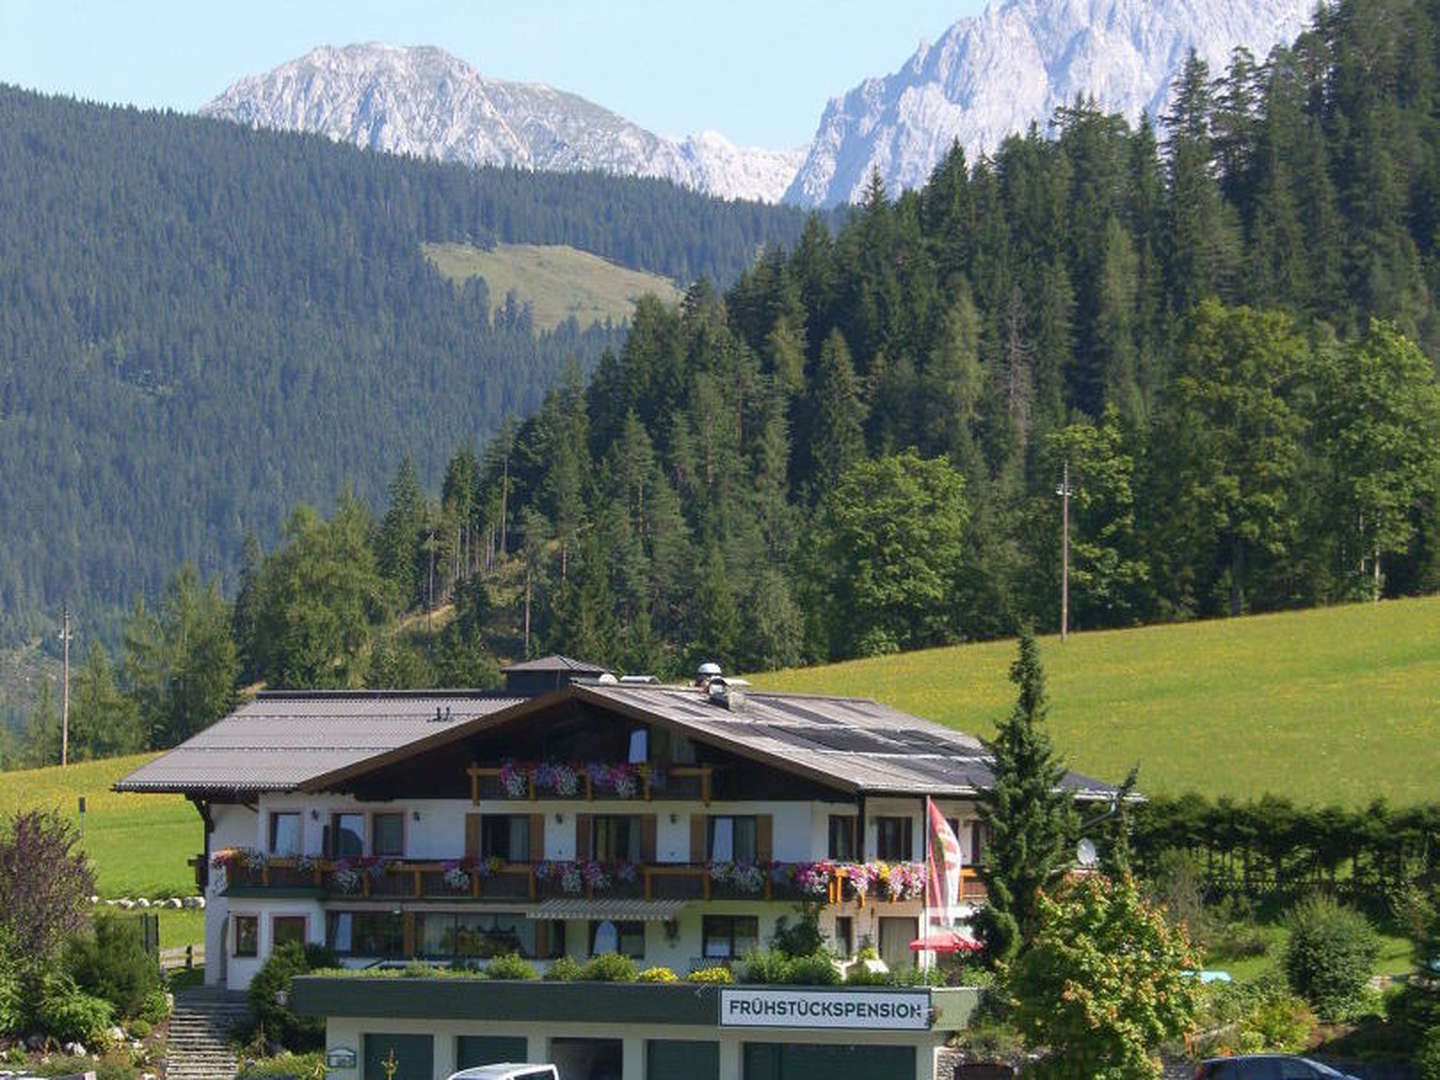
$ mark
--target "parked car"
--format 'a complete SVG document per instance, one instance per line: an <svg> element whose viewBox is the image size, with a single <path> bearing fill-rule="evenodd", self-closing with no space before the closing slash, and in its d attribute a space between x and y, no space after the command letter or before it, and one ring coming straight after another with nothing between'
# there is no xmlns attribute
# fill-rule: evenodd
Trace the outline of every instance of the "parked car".
<svg viewBox="0 0 1440 1080"><path fill-rule="evenodd" d="M1356 1078L1325 1065L1306 1058L1286 1055L1240 1055L1231 1057L1210 1059L1198 1065L1194 1080L1358 1080Z"/></svg>
<svg viewBox="0 0 1440 1080"><path fill-rule="evenodd" d="M551 1064L499 1063L469 1068L452 1074L448 1080L560 1080L557 1068Z"/></svg>

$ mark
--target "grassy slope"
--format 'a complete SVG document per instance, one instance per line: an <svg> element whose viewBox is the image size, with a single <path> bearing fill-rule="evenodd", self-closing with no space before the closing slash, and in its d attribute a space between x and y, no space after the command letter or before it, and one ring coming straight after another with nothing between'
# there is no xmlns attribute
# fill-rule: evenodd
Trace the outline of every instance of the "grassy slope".
<svg viewBox="0 0 1440 1080"><path fill-rule="evenodd" d="M1440 789L1440 597L1074 636L1062 647L1054 636L1041 643L1051 699L1051 726L1058 745L1073 769L1114 781L1139 761L1142 790L1166 795L1191 790L1250 799L1270 791L1304 803L1363 805L1380 795L1397 805L1433 800ZM1013 642L991 642L763 675L753 681L767 688L870 696L954 727L984 735L1014 701L1006 673L1014 652Z"/></svg>
<svg viewBox="0 0 1440 1080"><path fill-rule="evenodd" d="M507 294L513 290L520 301L530 303L536 328L549 330L573 315L581 327L608 320L619 322L630 319L636 298L650 292L671 303L681 296L672 282L658 275L625 268L598 256L563 245L500 244L492 252L465 244L425 244L425 254L445 277L458 281L480 275L488 286L492 311L504 305Z"/></svg>
<svg viewBox="0 0 1440 1080"><path fill-rule="evenodd" d="M0 774L0 818L6 818L19 809L45 808L58 810L68 821L78 823L78 796L87 797L83 845L95 869L100 894L107 897L194 893L194 875L186 860L204 849L200 816L181 796L120 794L110 791L111 784L156 755L147 754L79 764Z"/></svg>

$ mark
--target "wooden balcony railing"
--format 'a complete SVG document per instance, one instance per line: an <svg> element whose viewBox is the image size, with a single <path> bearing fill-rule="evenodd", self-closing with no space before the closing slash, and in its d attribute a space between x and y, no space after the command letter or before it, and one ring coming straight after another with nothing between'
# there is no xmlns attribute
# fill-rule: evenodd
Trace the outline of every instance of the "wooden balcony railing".
<svg viewBox="0 0 1440 1080"><path fill-rule="evenodd" d="M672 766L661 769L646 765L610 767L623 770L624 782L619 784L608 781L603 775L598 781L592 768L579 764L569 767L574 790L561 789L554 784L536 784L536 773L546 774L535 766L483 766L473 763L467 770L470 780L472 805L478 805L481 800L527 800L548 799L598 801L651 801L656 798L700 801L707 806L711 801L712 767L707 765L691 766Z"/></svg>
<svg viewBox="0 0 1440 1080"><path fill-rule="evenodd" d="M226 871L226 889L304 890L328 898L446 900L505 900L529 902L553 898L608 898L694 900L738 899L821 902L825 904L887 902L919 899L917 863L886 867L887 874L899 874L897 887L878 871L882 864L776 863L769 864L617 863L546 861L532 863L312 858L264 858L251 853L224 853L216 860ZM982 901L985 889L973 869L962 870L962 900Z"/></svg>

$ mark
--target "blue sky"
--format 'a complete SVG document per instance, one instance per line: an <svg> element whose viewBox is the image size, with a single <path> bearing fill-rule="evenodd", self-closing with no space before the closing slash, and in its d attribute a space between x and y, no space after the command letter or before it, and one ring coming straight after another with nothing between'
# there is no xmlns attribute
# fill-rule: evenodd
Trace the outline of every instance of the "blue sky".
<svg viewBox="0 0 1440 1080"><path fill-rule="evenodd" d="M353 0L165 3L154 0L77 3L72 0L0 0L0 82L92 99L192 110L238 77L267 69L319 45L373 40L442 46L491 76L544 82L576 92L660 133L678 134L712 127L739 143L780 147L808 142L826 101L865 77L899 68L922 40L935 40L955 19L981 11L983 0L835 0L798 2L749 0L702 4L657 0L509 0L505 3Z"/></svg>

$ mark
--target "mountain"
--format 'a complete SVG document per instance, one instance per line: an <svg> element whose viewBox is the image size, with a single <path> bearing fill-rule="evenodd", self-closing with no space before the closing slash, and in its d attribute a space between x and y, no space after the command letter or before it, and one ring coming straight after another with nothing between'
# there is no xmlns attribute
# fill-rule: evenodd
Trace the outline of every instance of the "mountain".
<svg viewBox="0 0 1440 1080"><path fill-rule="evenodd" d="M777 202L789 184L804 152L741 148L713 131L678 139L657 135L577 95L540 84L491 80L457 57L435 47L403 47L374 43L320 48L265 73L243 78L201 108L202 114L266 128L315 132L371 149L476 165L494 165L546 171L594 171L665 179L719 197Z"/></svg>
<svg viewBox="0 0 1440 1080"><path fill-rule="evenodd" d="M1001 0L979 16L958 21L933 45L922 45L901 69L883 78L872 78L829 102L808 153L786 193L785 201L811 207L856 202L875 169L891 192L921 186L956 139L971 157L996 151L1004 137L1038 123L1043 131L1056 108L1092 94L1100 107L1136 121L1144 110L1155 116L1163 114L1171 83L1192 48L1219 74L1234 47L1245 46L1261 60L1275 44L1290 42L1306 25L1315 9L1314 0Z"/></svg>

